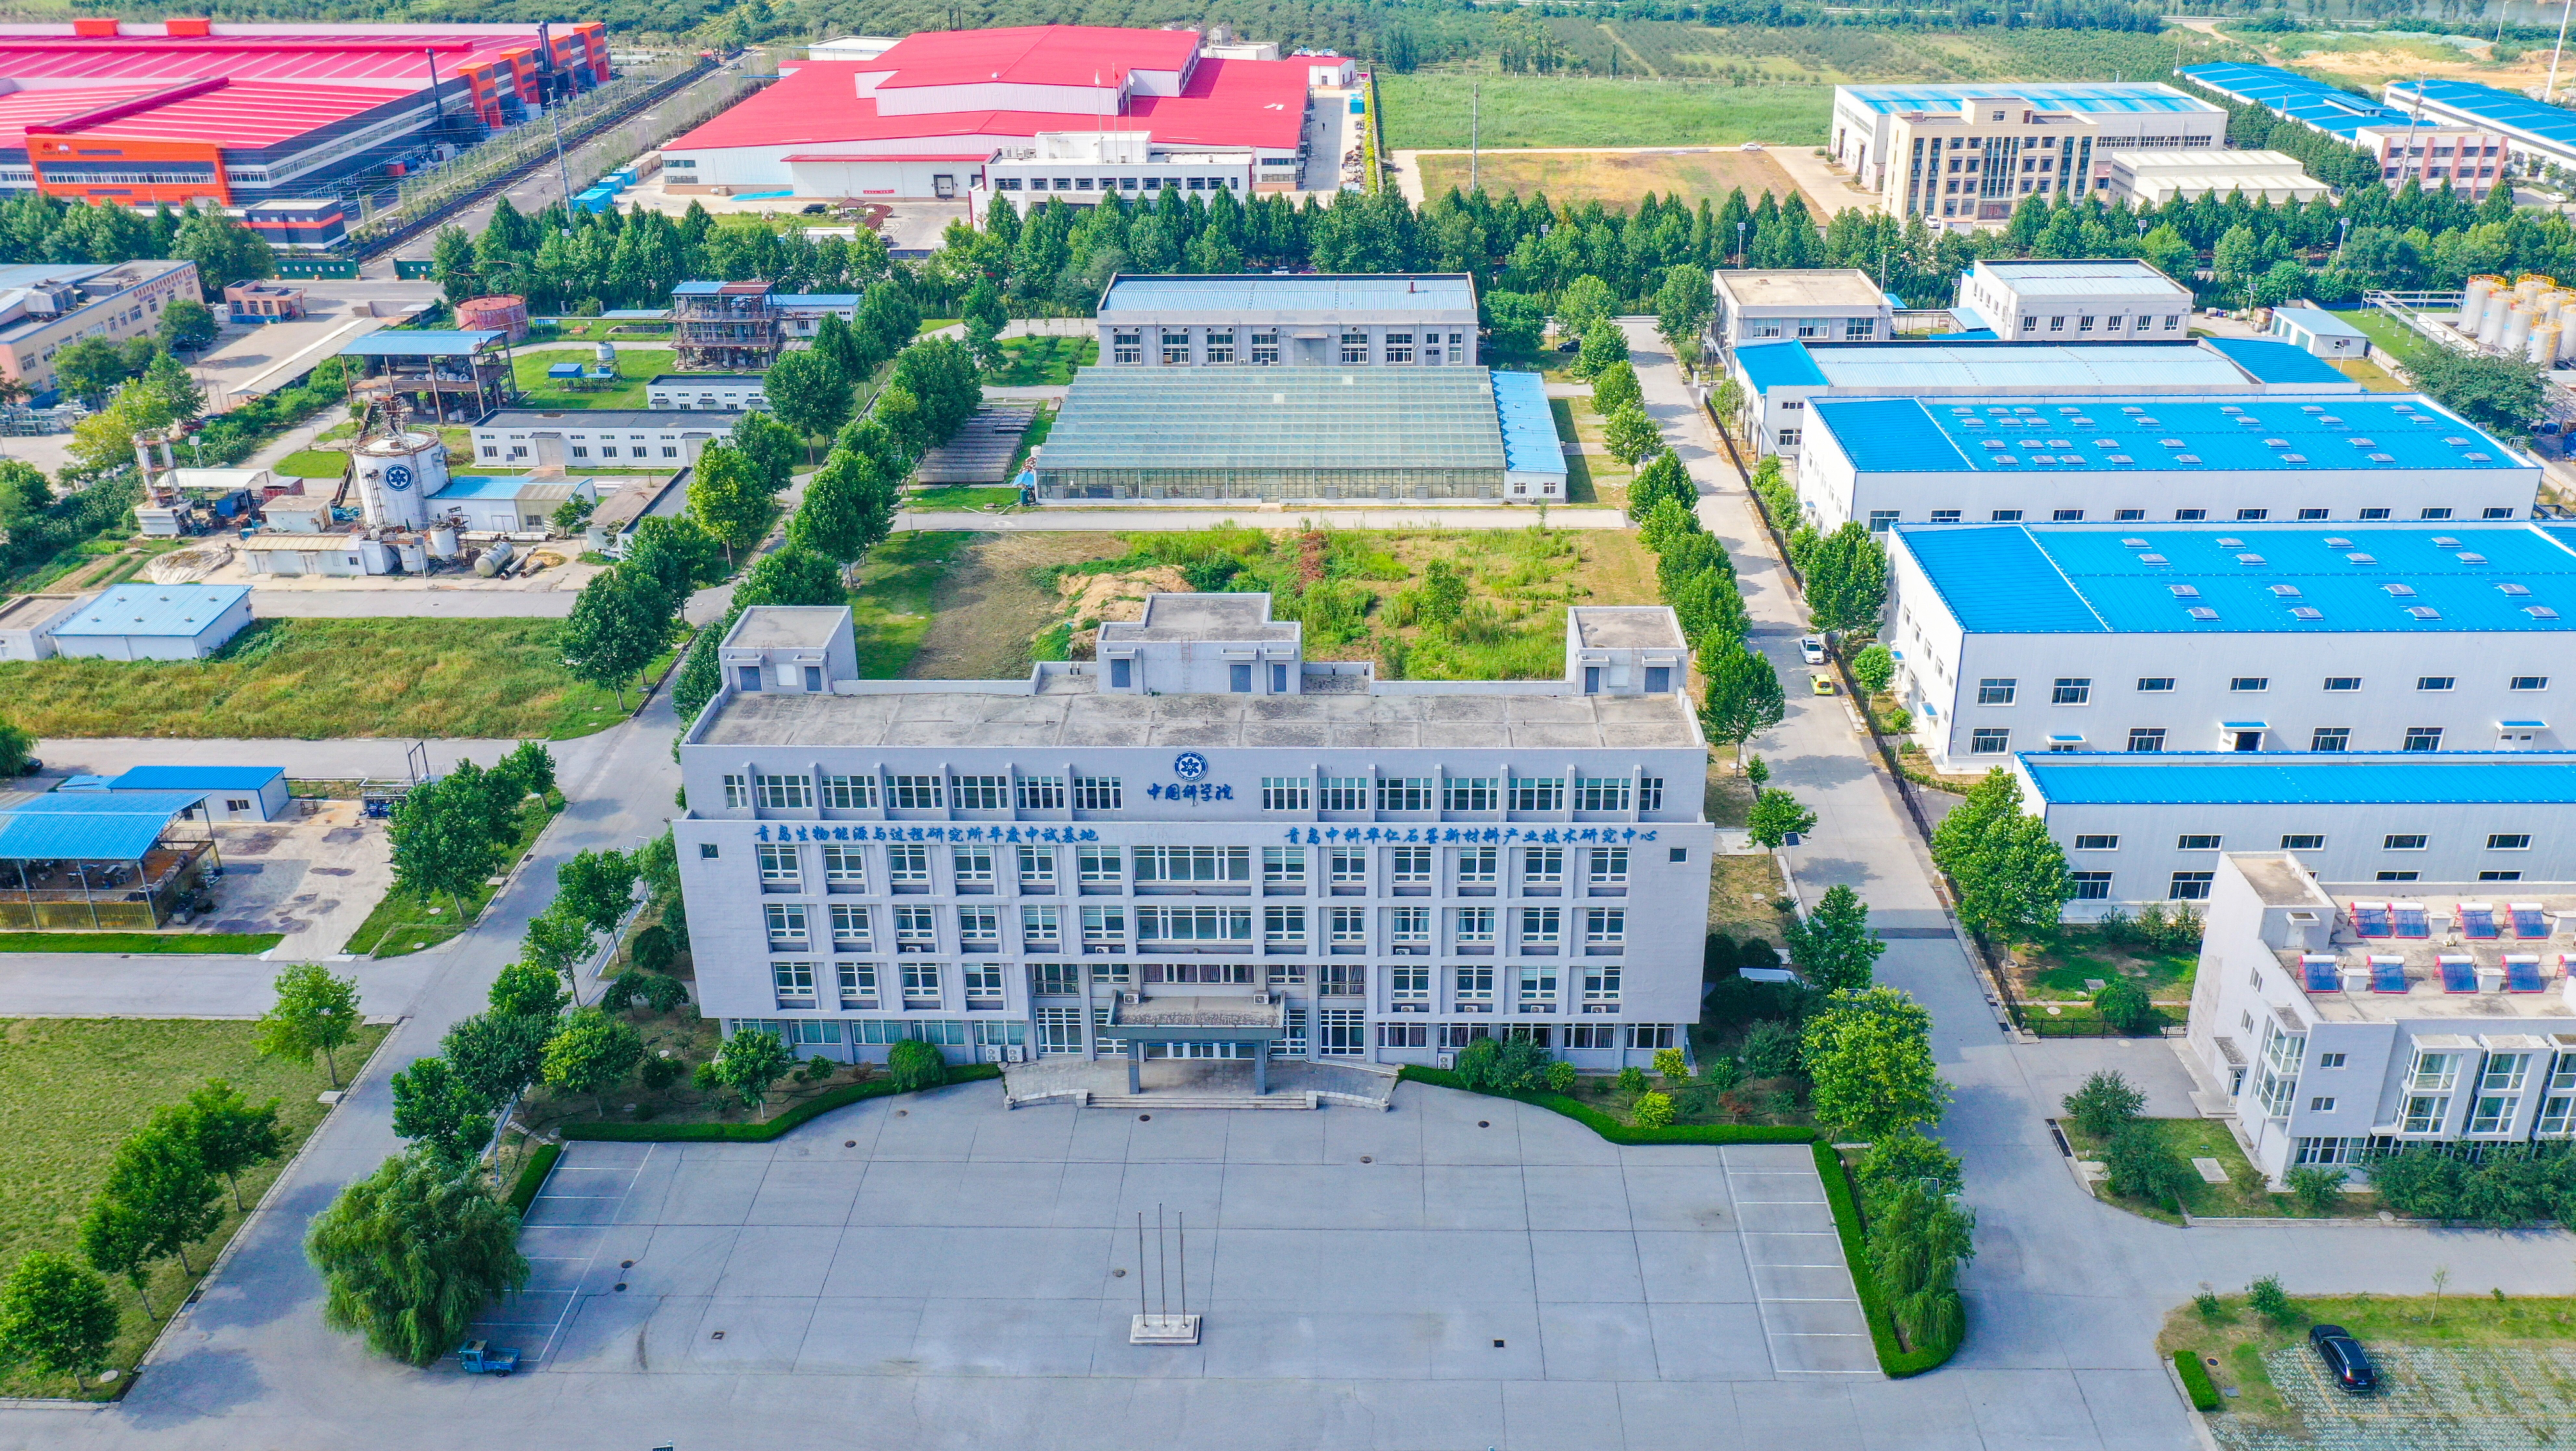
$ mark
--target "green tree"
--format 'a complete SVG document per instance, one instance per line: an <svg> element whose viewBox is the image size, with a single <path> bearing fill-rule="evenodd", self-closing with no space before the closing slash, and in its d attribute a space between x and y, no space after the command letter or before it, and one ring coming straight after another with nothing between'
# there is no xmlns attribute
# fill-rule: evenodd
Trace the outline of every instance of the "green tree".
<svg viewBox="0 0 2576 1451"><path fill-rule="evenodd" d="M1925 1183L1942 1195L1956 1195L1963 1186L1962 1166L1957 1156L1919 1130L1907 1129L1884 1137L1873 1143L1855 1171L1874 1209L1886 1194L1907 1183Z"/></svg>
<svg viewBox="0 0 2576 1451"><path fill-rule="evenodd" d="M1871 696L1885 693L1894 681L1894 655L1886 645L1873 643L1856 653L1849 661L1850 674L1862 691Z"/></svg>
<svg viewBox="0 0 2576 1451"><path fill-rule="evenodd" d="M1868 924L1868 910L1850 886L1838 884L1828 889L1810 914L1789 924L1785 932L1789 954L1810 986L1826 992L1869 987L1876 960L1885 952L1885 943L1877 939Z"/></svg>
<svg viewBox="0 0 2576 1451"><path fill-rule="evenodd" d="M219 325L211 310L201 301L188 297L178 297L166 302L156 327L156 335L163 345L175 352L195 352L211 346L219 334Z"/></svg>
<svg viewBox="0 0 2576 1451"><path fill-rule="evenodd" d="M2408 367L2424 390L2471 422L2512 436L2527 433L2542 414L2542 369L2523 360L2461 353L2435 347L2410 360Z"/></svg>
<svg viewBox="0 0 2576 1451"><path fill-rule="evenodd" d="M581 916L559 899L531 918L522 941L523 956L528 963L561 978L569 978L595 946L595 935Z"/></svg>
<svg viewBox="0 0 2576 1451"><path fill-rule="evenodd" d="M63 1255L38 1250L25 1256L0 1288L0 1358L47 1373L70 1375L84 1392L88 1377L106 1368L120 1319L101 1278Z"/></svg>
<svg viewBox="0 0 2576 1451"><path fill-rule="evenodd" d="M228 216L220 207L191 204L176 228L170 256L196 263L202 291L207 298L220 299L226 286L274 275L274 253L268 242L242 223Z"/></svg>
<svg viewBox="0 0 2576 1451"><path fill-rule="evenodd" d="M1935 1069L1930 1043L1930 1013L1908 995L1888 986L1830 993L1823 1009L1808 1020L1802 1038L1803 1059L1812 1084L1811 1104L1818 1119L1860 1139L1870 1141L1938 1120L1949 1091Z"/></svg>
<svg viewBox="0 0 2576 1451"><path fill-rule="evenodd" d="M308 1063L315 1052L324 1055L333 1086L337 1090L336 1049L349 1041L360 1021L358 985L354 977L336 977L318 963L302 963L285 968L274 981L275 1003L259 1021L254 1039L261 1056L297 1059Z"/></svg>
<svg viewBox="0 0 2576 1451"><path fill-rule="evenodd" d="M166 1107L120 1145L98 1195L130 1212L152 1260L175 1254L189 1273L195 1272L186 1255L186 1245L209 1234L221 1222L223 1189L196 1150L182 1112Z"/></svg>
<svg viewBox="0 0 2576 1451"><path fill-rule="evenodd" d="M774 507L770 491L763 486L750 461L738 451L718 444L704 449L688 489L688 508L697 522L722 543L729 570L739 551L758 543L768 528Z"/></svg>
<svg viewBox="0 0 2576 1451"><path fill-rule="evenodd" d="M1640 406L1629 404L1607 415L1604 421L1605 444L1613 455L1632 467L1666 447L1659 428Z"/></svg>
<svg viewBox="0 0 2576 1451"><path fill-rule="evenodd" d="M103 407L109 394L132 376L121 351L115 343L104 338L91 337L78 340L60 349L54 361L56 377L62 386L75 394L92 410Z"/></svg>
<svg viewBox="0 0 2576 1451"><path fill-rule="evenodd" d="M1711 277L1705 266L1681 264L1670 267L1654 299L1658 331L1677 360L1689 362L1699 358L1701 337L1715 307Z"/></svg>
<svg viewBox="0 0 2576 1451"><path fill-rule="evenodd" d="M276 1097L255 1106L225 1079L214 1079L190 1093L180 1106L187 1135L208 1171L225 1177L237 1208L242 1208L238 1181L239 1175L283 1155L288 1138L278 1116L283 1102Z"/></svg>
<svg viewBox="0 0 2576 1451"><path fill-rule="evenodd" d="M1793 834L1803 836L1812 831L1819 818L1788 791L1780 788L1764 788L1759 790L1748 815L1748 834L1752 840L1768 849L1777 850Z"/></svg>
<svg viewBox="0 0 2576 1451"><path fill-rule="evenodd" d="M1633 366L1625 361L1606 367L1594 378L1592 399L1595 411L1606 417L1624 406L1635 405L1642 406L1642 391Z"/></svg>
<svg viewBox="0 0 2576 1451"><path fill-rule="evenodd" d="M469 1164L491 1138L494 1127L491 1102L441 1057L427 1056L394 1073L390 1080L393 1102L392 1126L395 1132L442 1161L459 1167Z"/></svg>
<svg viewBox="0 0 2576 1451"><path fill-rule="evenodd" d="M1629 512L1632 519L1641 521L1661 503L1668 501L1676 504L1687 514L1695 508L1698 490L1680 459L1668 449L1662 449L1658 448L1635 474L1629 487Z"/></svg>
<svg viewBox="0 0 2576 1451"><path fill-rule="evenodd" d="M313 1221L304 1245L326 1285L325 1322L337 1331L362 1333L372 1350L420 1366L430 1365L457 1346L487 1301L524 1287L531 1269L516 1247L518 1216L471 1181L425 1153L390 1157L371 1177L349 1186Z"/></svg>
<svg viewBox="0 0 2576 1451"><path fill-rule="evenodd" d="M567 1092L594 1094L601 1115L606 1115L604 1092L624 1079L644 1053L641 1037L635 1028L595 1007L579 1009L564 1021L545 1048L543 1078L547 1086Z"/></svg>
<svg viewBox="0 0 2576 1451"><path fill-rule="evenodd" d="M1776 673L1767 658L1748 650L1740 638L1715 638L1702 648L1700 662L1706 688L1701 714L1704 732L1711 741L1738 746L1778 724L1785 718L1785 697Z"/></svg>
<svg viewBox="0 0 2576 1451"><path fill-rule="evenodd" d="M1872 1270L1908 1343L1915 1348L1956 1344L1965 1332L1965 1305L1955 1285L1959 1265L1973 1257L1974 1214L1920 1180L1898 1185L1880 1197L1868 1243Z"/></svg>
<svg viewBox="0 0 2576 1451"><path fill-rule="evenodd" d="M784 352L765 374L763 392L780 421L802 439L809 463L812 458L812 439L818 435L831 436L849 419L853 408L852 384L831 356L818 348Z"/></svg>
<svg viewBox="0 0 2576 1451"><path fill-rule="evenodd" d="M677 615L695 590L722 582L729 572L722 542L686 514L671 517L655 516L640 520L628 536L623 566L655 581L667 598L666 613Z"/></svg>
<svg viewBox="0 0 2576 1451"><path fill-rule="evenodd" d="M503 847L494 830L481 772L466 761L450 775L415 786L395 806L388 829L396 885L422 898L444 894L462 922L462 896L478 889L500 864Z"/></svg>
<svg viewBox="0 0 2576 1451"><path fill-rule="evenodd" d="M1624 330L1615 322L1604 319L1591 324L1583 334L1574 372L1589 379L1615 363L1629 361L1629 348Z"/></svg>
<svg viewBox="0 0 2576 1451"><path fill-rule="evenodd" d="M634 890L640 871L633 857L613 848L602 851L583 849L557 867L557 904L600 935L612 934L634 903Z"/></svg>
<svg viewBox="0 0 2576 1451"><path fill-rule="evenodd" d="M441 1054L452 1067L457 1078L491 1103L505 1103L542 1077L545 1047L556 1026L555 1013L533 1014L504 1011L497 1008L456 1021L441 1040ZM553 983L546 982L548 992L556 992Z"/></svg>
<svg viewBox="0 0 2576 1451"><path fill-rule="evenodd" d="M102 1196L94 1199L79 1224L79 1238L83 1257L99 1274L124 1277L151 1319L159 1318L148 1292L152 1267L167 1255L156 1248L156 1234L140 1212L122 1202Z"/></svg>
<svg viewBox="0 0 2576 1451"><path fill-rule="evenodd" d="M937 1047L917 1039L907 1039L891 1046L887 1067L893 1084L899 1091L917 1091L937 1086L945 1081L947 1070L945 1059Z"/></svg>
<svg viewBox="0 0 2576 1451"><path fill-rule="evenodd" d="M2112 1194L2180 1207L2198 1176L2151 1123L2133 1122L2113 1134L2102 1159Z"/></svg>
<svg viewBox="0 0 2576 1451"><path fill-rule="evenodd" d="M727 1039L715 1064L718 1078L765 1122L765 1100L770 1087L795 1066L793 1056L775 1034L754 1029L740 1029Z"/></svg>
<svg viewBox="0 0 2576 1451"><path fill-rule="evenodd" d="M2075 888L2061 849L2041 819L2016 812L1998 824L1967 853L1953 880L1958 889L1957 911L1964 920L1988 934L2023 939L2050 932L2058 925L2064 904L2074 898Z"/></svg>
<svg viewBox="0 0 2576 1451"><path fill-rule="evenodd" d="M1822 537L1804 563L1806 593L1815 629L1831 631L1874 629L1884 608L1887 585L1887 558L1883 548L1865 525L1853 520Z"/></svg>
<svg viewBox="0 0 2576 1451"><path fill-rule="evenodd" d="M0 779L22 775L29 769L35 737L32 733L14 724L4 717L0 717Z"/></svg>
<svg viewBox="0 0 2576 1451"><path fill-rule="evenodd" d="M550 1022L561 1010L566 1000L560 974L535 963L515 962L503 967L490 989L489 1004L492 1013Z"/></svg>
<svg viewBox="0 0 2576 1451"><path fill-rule="evenodd" d="M2135 1034L2145 1032L2159 1021L2159 1015L2146 991L2127 977L2116 977L2095 993L2094 1006L2100 1019L2122 1033Z"/></svg>
<svg viewBox="0 0 2576 1451"><path fill-rule="evenodd" d="M839 567L830 559L790 546L763 556L748 572L734 594L736 609L759 605L798 606L807 607L844 605L849 598Z"/></svg>
<svg viewBox="0 0 2576 1451"><path fill-rule="evenodd" d="M2145 1095L2115 1070L2093 1072L2075 1091L2065 1096L2061 1106L2068 1117L2088 1136L2106 1140L2139 1116L2145 1105Z"/></svg>
<svg viewBox="0 0 2576 1451"><path fill-rule="evenodd" d="M855 452L836 448L807 484L803 500L788 526L788 546L841 566L845 572L885 538L896 506L895 492L873 460Z"/></svg>
<svg viewBox="0 0 2576 1451"><path fill-rule="evenodd" d="M1560 291L1555 313L1558 329L1562 337L1579 340L1588 336L1593 327L1610 319L1617 299L1608 284L1599 277L1587 274L1574 279Z"/></svg>
<svg viewBox="0 0 2576 1451"><path fill-rule="evenodd" d="M1495 349L1502 352L1525 353L1536 350L1542 344L1547 316L1538 300L1523 293L1504 291L1487 291L1480 296L1480 312Z"/></svg>
<svg viewBox="0 0 2576 1451"><path fill-rule="evenodd" d="M735 425L729 448L747 460L760 487L773 496L787 488L792 482L794 469L806 446L794 430L769 413L756 410L745 414Z"/></svg>
<svg viewBox="0 0 2576 1451"><path fill-rule="evenodd" d="M2321 1214L2329 1212L2337 1206L2344 1195L2347 1170L2310 1165L2291 1168L2283 1177L2292 1194L2304 1207Z"/></svg>
<svg viewBox="0 0 2576 1451"><path fill-rule="evenodd" d="M516 815L522 800L531 795L543 796L556 789L555 765L550 751L542 741L522 740L496 763L489 773L497 806L501 813L500 829L507 839L515 840L518 826Z"/></svg>
<svg viewBox="0 0 2576 1451"><path fill-rule="evenodd" d="M559 636L564 663L575 677L591 685L610 688L621 712L625 711L623 689L667 647L679 627L672 600L657 580L625 564L595 575L581 590Z"/></svg>
<svg viewBox="0 0 2576 1451"><path fill-rule="evenodd" d="M1420 590L1422 619L1431 624L1446 625L1458 621L1468 602L1469 587L1465 577L1446 561L1434 560L1426 567Z"/></svg>

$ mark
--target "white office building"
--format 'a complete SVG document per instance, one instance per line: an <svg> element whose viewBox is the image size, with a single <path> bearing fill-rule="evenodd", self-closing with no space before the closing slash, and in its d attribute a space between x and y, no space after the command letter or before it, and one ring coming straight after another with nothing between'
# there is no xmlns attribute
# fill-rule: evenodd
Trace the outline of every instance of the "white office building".
<svg viewBox="0 0 2576 1451"><path fill-rule="evenodd" d="M673 470L694 464L706 444L728 441L742 412L682 407L664 410L496 410L475 421L471 432L477 462L494 467Z"/></svg>
<svg viewBox="0 0 2576 1451"><path fill-rule="evenodd" d="M1113 367L1307 366L1474 366L1478 358L1478 310L1472 277L1461 274L1409 275L1263 274L1233 275L1116 275L1108 283L1096 308L1100 364Z"/></svg>
<svg viewBox="0 0 2576 1451"><path fill-rule="evenodd" d="M1070 1055L1280 1056L1429 1063L1480 1037L1527 1036L1586 1068L1644 1064L1697 1018L1713 830L1700 809L1707 753L1685 685L1688 650L1669 609L1571 609L1563 680L1380 682L1366 662L1306 661L1298 624L1271 620L1267 595L1153 595L1140 621L1103 625L1096 662L1042 663L1015 681L895 681L858 678L847 609L753 607L721 643L725 684L682 738L687 810L675 823L702 1011L726 1024L781 1032L801 1055L879 1059L894 1040L928 1040L958 1059Z"/></svg>
<svg viewBox="0 0 2576 1451"><path fill-rule="evenodd" d="M1796 487L1804 509L1825 530L1856 519L1879 531L1899 523L2170 521L2197 523L2508 520L2528 517L2539 492L2538 464L2419 394L2251 395L2232 402L2140 395L2066 401L2063 395L1823 400L1811 405ZM2263 344L2322 368L2322 361L2281 344Z"/></svg>
<svg viewBox="0 0 2576 1451"><path fill-rule="evenodd" d="M2133 259L1994 261L1980 259L1960 279L1956 308L2005 339L2049 342L2187 337L2192 301L2190 291L2147 264Z"/></svg>
<svg viewBox="0 0 2576 1451"><path fill-rule="evenodd" d="M2150 903L2201 903L2210 896L2221 852L2290 852L2313 875L2406 894L2421 881L2480 883L2482 890L2507 891L2497 883L2576 881L2576 756L2501 752L2301 754L2257 756L2224 752L2126 754L2026 752L2013 759L2028 813L2043 820L2065 855L2078 892L2065 913L2070 920L2092 920L2111 908L2134 913Z"/></svg>
<svg viewBox="0 0 2576 1451"><path fill-rule="evenodd" d="M2564 526L2118 528L1959 527L1900 526L1890 534L1889 619L1881 634L1901 659L1898 695L1914 716L1913 737L1945 769L1984 770L2022 751L2418 752L2563 749L2569 722L2549 709L2576 623L2576 557Z"/></svg>
<svg viewBox="0 0 2576 1451"><path fill-rule="evenodd" d="M1712 274L1714 307L1707 332L1719 347L1730 352L1743 343L1794 340L1822 342L1893 342L1895 313L1887 297L1866 272L1859 269L1719 269Z"/></svg>
<svg viewBox="0 0 2576 1451"><path fill-rule="evenodd" d="M2226 110L2159 83L2008 83L1837 86L1830 130L1830 155L1864 189L1879 193L1890 215L1924 218L1932 228L2000 225L2026 196L2106 194L2111 185L2109 153L2122 150L2212 148L2224 145Z"/></svg>
<svg viewBox="0 0 2576 1451"><path fill-rule="evenodd" d="M2238 1132L2252 1159L2276 1184L2294 1166L2341 1166L2362 1180L2373 1156L2412 1144L2494 1147L2561 1141L2576 1133L2576 998L2568 975L2576 890L2564 884L2320 884L2296 853L2229 852L2217 857L2189 1018L2188 1050L2197 1075L2232 1103Z"/></svg>

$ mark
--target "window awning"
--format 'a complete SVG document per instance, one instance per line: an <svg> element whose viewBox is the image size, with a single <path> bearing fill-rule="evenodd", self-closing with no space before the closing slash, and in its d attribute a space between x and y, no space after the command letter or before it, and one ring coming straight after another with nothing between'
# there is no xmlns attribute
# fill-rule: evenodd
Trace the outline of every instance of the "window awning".
<svg viewBox="0 0 2576 1451"><path fill-rule="evenodd" d="M2498 723L2499 729L2512 730L2540 730L2548 728L2544 720L2505 720Z"/></svg>
<svg viewBox="0 0 2576 1451"><path fill-rule="evenodd" d="M2222 723L2222 728L2229 731L2262 730L2268 729L2268 723L2263 721L2228 721Z"/></svg>

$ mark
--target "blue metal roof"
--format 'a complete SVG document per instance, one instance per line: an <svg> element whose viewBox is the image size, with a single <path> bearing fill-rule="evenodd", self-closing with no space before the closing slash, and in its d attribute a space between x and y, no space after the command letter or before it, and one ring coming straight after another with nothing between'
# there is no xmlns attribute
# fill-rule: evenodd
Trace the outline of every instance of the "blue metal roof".
<svg viewBox="0 0 2576 1451"><path fill-rule="evenodd" d="M528 476L456 476L432 497L441 500L489 499L494 500L517 499L527 491L543 484L579 484L580 479L550 479L541 481Z"/></svg>
<svg viewBox="0 0 2576 1451"><path fill-rule="evenodd" d="M2029 753L2019 758L2045 800L2056 805L2282 805L2576 804L2576 755L2538 752L2511 760L2446 760L2430 753L2364 753L2360 754L2228 753Z"/></svg>
<svg viewBox="0 0 2576 1451"><path fill-rule="evenodd" d="M1099 306L1098 312L1211 310L1259 312L1415 309L1475 310L1472 280L1462 275L1426 275L1252 274L1187 276L1123 275L1113 279Z"/></svg>
<svg viewBox="0 0 2576 1451"><path fill-rule="evenodd" d="M2576 630L2576 548L2533 525L2430 524L2349 526L2239 524L2165 528L2134 523L2119 526L1897 525L1892 546L1909 553L1967 632L2012 634L2067 633L2568 633Z"/></svg>
<svg viewBox="0 0 2576 1451"><path fill-rule="evenodd" d="M1958 85L1887 85L1849 86L1837 88L1870 110L1883 114L1901 111L1954 109L1967 100L2008 94L2027 100L2041 109L2082 114L2169 112L2214 112L2220 108L2159 83L2106 83L2054 85L2011 82Z"/></svg>
<svg viewBox="0 0 2576 1451"><path fill-rule="evenodd" d="M2409 114L2374 100L2277 66L2215 63L2182 68L2181 75L2234 100L2258 105L2349 142L2364 127L2408 124Z"/></svg>
<svg viewBox="0 0 2576 1451"><path fill-rule="evenodd" d="M1498 370L1491 373L1507 471L1564 475L1569 471L1540 373Z"/></svg>
<svg viewBox="0 0 2576 1451"><path fill-rule="evenodd" d="M506 335L496 330L457 331L406 331L389 329L366 335L346 345L339 356L374 357L451 356L468 355Z"/></svg>
<svg viewBox="0 0 2576 1451"><path fill-rule="evenodd" d="M2164 473L2440 470L2446 472L2528 470L2532 465L2487 434L2419 395L2350 393L2320 396L2248 395L2229 403L2172 396L2095 397L2069 404L2059 395L2025 394L1918 399L1819 399L1810 406L1818 428L1830 432L1862 472L1956 472L2066 475ZM2286 344L2270 344L2282 351L2322 363Z"/></svg>
<svg viewBox="0 0 2576 1451"><path fill-rule="evenodd" d="M137 860L151 848L174 817L203 800L203 792L50 793L28 799L0 812L0 859L35 860L54 859Z"/></svg>
<svg viewBox="0 0 2576 1451"><path fill-rule="evenodd" d="M130 584L113 586L54 630L57 636L174 636L192 638L203 633L250 593L246 586L193 584Z"/></svg>
<svg viewBox="0 0 2576 1451"><path fill-rule="evenodd" d="M2543 140L2562 147L2576 146L2576 112L2522 94L2472 82L2437 80L2391 82L2384 95L2391 105L2411 104L2420 84L2423 101L2475 117L2481 123L2506 132Z"/></svg>
<svg viewBox="0 0 2576 1451"><path fill-rule="evenodd" d="M1840 390L1869 390L1901 395L1923 388L1987 388L1996 391L2097 389L2107 392L2140 387L2191 387L2230 392L2247 390L2255 381L2233 358L2195 343L2112 343L2068 345L1967 339L1954 333L1933 340L1882 344L1840 344L1809 348L1809 355L1827 383ZM2358 385L2337 376L2347 390L2359 392Z"/></svg>
<svg viewBox="0 0 2576 1451"><path fill-rule="evenodd" d="M863 302L860 294L772 293L770 299L773 306L781 308L815 308L824 309L855 308Z"/></svg>
<svg viewBox="0 0 2576 1451"><path fill-rule="evenodd" d="M1738 346L1735 356L1757 393L1765 393L1774 386L1825 386L1828 380L1802 342L1790 341Z"/></svg>
<svg viewBox="0 0 2576 1451"><path fill-rule="evenodd" d="M175 765L135 767L109 781L109 789L126 793L142 790L196 791L229 790L260 790L284 775L283 768L259 766L197 766Z"/></svg>
<svg viewBox="0 0 2576 1451"><path fill-rule="evenodd" d="M2227 356L2264 384L2343 384L2354 381L2323 359L2292 344L2262 339L2211 338L2208 344Z"/></svg>

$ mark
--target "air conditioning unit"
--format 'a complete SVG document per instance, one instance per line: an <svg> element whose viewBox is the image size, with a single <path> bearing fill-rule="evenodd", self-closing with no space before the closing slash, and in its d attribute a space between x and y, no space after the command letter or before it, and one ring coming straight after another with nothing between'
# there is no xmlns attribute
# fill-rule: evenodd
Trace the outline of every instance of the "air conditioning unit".
<svg viewBox="0 0 2576 1451"><path fill-rule="evenodd" d="M1457 1054L1453 1051L1443 1050L1436 1053L1435 1066L1442 1070L1449 1070L1454 1068Z"/></svg>

